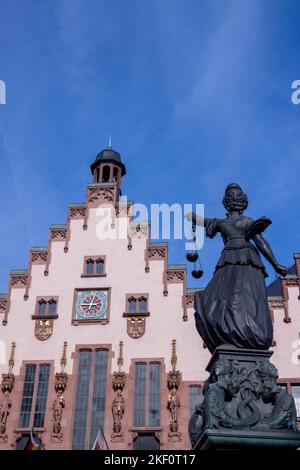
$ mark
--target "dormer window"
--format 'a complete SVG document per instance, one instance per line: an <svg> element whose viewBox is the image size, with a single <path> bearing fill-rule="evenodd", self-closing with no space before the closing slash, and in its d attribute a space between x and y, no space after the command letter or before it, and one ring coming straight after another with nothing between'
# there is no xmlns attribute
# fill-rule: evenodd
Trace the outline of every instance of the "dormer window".
<svg viewBox="0 0 300 470"><path fill-rule="evenodd" d="M90 256L84 258L84 267L82 277L90 277L105 276L105 256Z"/></svg>
<svg viewBox="0 0 300 470"><path fill-rule="evenodd" d="M57 310L58 298L57 296L53 297L45 296L43 297L38 297L36 303L35 311L32 317L33 318L38 319L42 317L43 319L52 318L57 318Z"/></svg>

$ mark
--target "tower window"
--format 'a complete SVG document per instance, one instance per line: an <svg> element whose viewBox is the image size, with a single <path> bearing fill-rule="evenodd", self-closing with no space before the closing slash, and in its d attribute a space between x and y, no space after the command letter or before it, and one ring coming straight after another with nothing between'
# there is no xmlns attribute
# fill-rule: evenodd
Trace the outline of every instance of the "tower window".
<svg viewBox="0 0 300 470"><path fill-rule="evenodd" d="M46 311L47 302L44 301L44 300L40 300L42 301L39 301L38 312L38 314L42 316L45 315Z"/></svg>
<svg viewBox="0 0 300 470"><path fill-rule="evenodd" d="M90 257L85 257L84 262L84 267L83 276L105 276L105 256L101 257L97 256L92 256Z"/></svg>
<svg viewBox="0 0 300 470"><path fill-rule="evenodd" d="M105 182L109 182L110 178L110 166L106 165L103 168L102 177L102 181Z"/></svg>

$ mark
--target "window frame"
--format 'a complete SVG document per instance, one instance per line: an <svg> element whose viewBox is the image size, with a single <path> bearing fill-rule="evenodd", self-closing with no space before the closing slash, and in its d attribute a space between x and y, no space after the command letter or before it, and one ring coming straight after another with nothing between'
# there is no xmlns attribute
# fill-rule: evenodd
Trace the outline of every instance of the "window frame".
<svg viewBox="0 0 300 470"><path fill-rule="evenodd" d="M150 316L149 301L149 293L130 293L125 295L125 310L123 314L123 317L145 317ZM146 308L144 312L140 312L139 309L139 303L143 300L147 301L146 302ZM136 308L135 312L130 312L130 302L133 298L134 299L136 303Z"/></svg>
<svg viewBox="0 0 300 470"><path fill-rule="evenodd" d="M93 255L91 256L86 256L84 257L83 268L81 276L83 278L93 278L106 277L106 255ZM88 261L93 261L94 265L93 266L93 272L90 274L87 273L87 265ZM97 274L97 262L100 262L98 261L102 261L103 265L103 271L101 274Z"/></svg>
<svg viewBox="0 0 300 470"><path fill-rule="evenodd" d="M58 317L58 311L59 297L57 296L38 296L36 299L34 313L31 318L34 319L57 319ZM56 307L55 314L49 314L49 304L56 302ZM40 314L39 311L40 303L45 302L46 304L45 314Z"/></svg>
<svg viewBox="0 0 300 470"><path fill-rule="evenodd" d="M108 411L111 404L110 402L111 394L111 385L110 380L112 361L112 353L111 344L82 344L76 345L73 363L73 369L72 376L76 377L74 385L74 392L71 406L72 410L71 421L71 427L69 436L69 448L72 449L73 443L73 431L75 416L77 377L80 354L81 351L91 351L92 355L91 360L91 370L89 384L88 406L86 424L84 450L90 450L90 443L93 403L95 376L95 352L102 350L107 351L107 369L106 374L105 397L103 430L105 435L105 426L111 424L108 415Z"/></svg>
<svg viewBox="0 0 300 470"><path fill-rule="evenodd" d="M163 413L163 396L164 391L163 387L165 376L166 375L164 362L163 358L142 358L132 359L131 368L131 375L133 382L132 412L131 415L131 424L130 431L134 432L145 431L145 432L154 430L158 431L163 429L162 425ZM149 409L150 383L150 364L160 364L160 388L159 386L160 394L159 421L159 426L154 426L149 423ZM138 426L134 424L135 400L135 389L136 365L141 364L146 365L146 373L145 396L144 419L144 426Z"/></svg>
<svg viewBox="0 0 300 470"><path fill-rule="evenodd" d="M21 433L28 432L32 429L35 416L35 412L39 379L40 367L44 365L49 366L49 371L47 392L47 396L45 406L44 423L43 427L35 427L34 429L40 432L44 432L47 427L48 423L47 424L49 406L52 396L51 391L51 387L53 378L54 364L54 360L42 360L40 361L23 361L21 368L21 372L19 378L20 383L21 387L21 391L19 401L17 417L17 424L16 431ZM31 407L30 413L29 426L27 427L21 427L19 426L23 397L24 385L26 373L26 367L32 365L36 367L35 373L34 384Z"/></svg>

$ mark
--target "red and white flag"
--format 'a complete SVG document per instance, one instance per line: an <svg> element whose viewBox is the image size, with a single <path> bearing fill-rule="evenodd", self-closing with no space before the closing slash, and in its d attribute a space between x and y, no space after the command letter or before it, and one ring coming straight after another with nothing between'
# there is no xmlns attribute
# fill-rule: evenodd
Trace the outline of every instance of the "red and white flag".
<svg viewBox="0 0 300 470"><path fill-rule="evenodd" d="M107 450L109 449L103 432L100 426L96 439L92 448L92 450Z"/></svg>

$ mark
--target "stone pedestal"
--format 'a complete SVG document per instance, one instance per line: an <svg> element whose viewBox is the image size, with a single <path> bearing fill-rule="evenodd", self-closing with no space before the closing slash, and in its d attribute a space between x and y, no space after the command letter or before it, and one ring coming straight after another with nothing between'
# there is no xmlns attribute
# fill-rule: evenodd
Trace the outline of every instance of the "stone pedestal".
<svg viewBox="0 0 300 470"><path fill-rule="evenodd" d="M190 419L189 430L192 445L195 450L247 448L256 447L265 448L269 447L297 449L300 445L300 434L297 429L296 418L296 411L293 397L282 387L276 383L278 372L274 365L269 362L272 352L268 351L239 349L225 345L216 349L207 367L210 375L203 388L204 400Z"/></svg>

